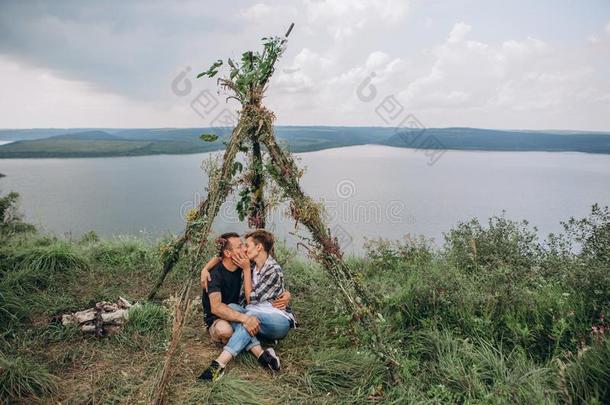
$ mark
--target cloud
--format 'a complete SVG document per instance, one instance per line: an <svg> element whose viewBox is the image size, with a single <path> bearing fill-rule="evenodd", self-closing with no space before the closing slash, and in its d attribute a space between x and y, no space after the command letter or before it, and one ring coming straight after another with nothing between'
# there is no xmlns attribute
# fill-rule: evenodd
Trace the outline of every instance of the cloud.
<svg viewBox="0 0 610 405"><path fill-rule="evenodd" d="M87 82L64 79L44 69L35 68L8 60L4 57L0 57L0 77L10 77L12 80L3 82L3 92L11 97L0 97L0 111L3 111L3 122L8 123L7 127L18 128L53 127L128 127L141 126L144 121L151 126L166 126L169 116L187 118L190 114L173 110L169 106L156 103L146 103L136 102L115 93L101 91Z"/></svg>
<svg viewBox="0 0 610 405"><path fill-rule="evenodd" d="M215 38L215 29L222 27L228 31L228 22L208 13L193 1L181 2L179 8L164 0L156 0L149 3L139 2L125 3L114 1L108 3L85 6L77 1L58 2L52 6L40 1L3 3L0 15L0 54L10 55L19 61L48 69L60 77L88 82L101 90L114 92L131 98L143 100L161 96L167 93L166 79L182 63L200 60L201 55L210 54L207 49Z"/></svg>
<svg viewBox="0 0 610 405"><path fill-rule="evenodd" d="M192 97L204 87L216 93L214 80L195 80L193 76L218 58L237 57L246 49L259 49L261 36L281 35L291 21L296 23L286 54L278 63L265 103L274 110L281 124L384 125L375 112L375 104L388 95L395 95L400 102L428 126L543 127L609 129L608 109L610 26L604 19L589 39L562 28L562 37L548 38L544 29L532 34L518 24L506 35L491 31L479 20L448 20L448 13L435 11L435 6L396 0L298 0L291 2L268 0L248 2L227 1L209 8L194 0L176 3L165 0L125 3L113 0L108 3L85 6L75 0L59 1L50 6L41 1L2 3L0 15L0 82L6 95L0 117L5 126L122 126L181 126L208 125L189 108ZM195 91L188 97L178 97L171 90L172 79L186 68ZM370 73L380 98L368 105L355 97L358 86ZM46 95L41 98L40 89L44 87Z"/></svg>
<svg viewBox="0 0 610 405"><path fill-rule="evenodd" d="M463 41L467 33L471 31L471 26L463 22L458 22L460 23L455 24L449 35L448 42L458 42Z"/></svg>
<svg viewBox="0 0 610 405"><path fill-rule="evenodd" d="M307 23L320 27L325 27L328 32L332 34L335 40L342 41L354 36L359 31L378 28L378 24L395 24L403 21L409 10L410 1L401 0L387 0L383 1L373 0L305 0Z"/></svg>
<svg viewBox="0 0 610 405"><path fill-rule="evenodd" d="M527 38L523 40L507 40L498 45L467 39L470 25L460 22L455 24L444 43L435 48L433 52L436 58L428 73L414 80L400 95L407 105L416 109L437 109L447 107L461 110L476 108L480 110L498 108L528 111L554 108L571 105L576 98L585 102L587 97L592 96L591 90L585 91L587 84L594 80L594 71L588 66L570 62L571 55L563 54L560 49L554 49L543 41L535 38Z"/></svg>

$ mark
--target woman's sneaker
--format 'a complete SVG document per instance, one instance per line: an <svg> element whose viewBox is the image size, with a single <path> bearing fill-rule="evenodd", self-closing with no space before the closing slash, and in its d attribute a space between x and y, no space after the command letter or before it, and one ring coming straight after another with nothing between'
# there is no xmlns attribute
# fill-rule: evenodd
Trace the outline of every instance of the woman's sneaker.
<svg viewBox="0 0 610 405"><path fill-rule="evenodd" d="M274 371L278 372L281 368L280 360L273 348L268 348L259 356L258 360L261 365L266 368L270 368Z"/></svg>
<svg viewBox="0 0 610 405"><path fill-rule="evenodd" d="M224 373L224 368L220 366L220 365L215 359L206 370L204 370L198 378L198 380L205 381L216 381L221 378Z"/></svg>

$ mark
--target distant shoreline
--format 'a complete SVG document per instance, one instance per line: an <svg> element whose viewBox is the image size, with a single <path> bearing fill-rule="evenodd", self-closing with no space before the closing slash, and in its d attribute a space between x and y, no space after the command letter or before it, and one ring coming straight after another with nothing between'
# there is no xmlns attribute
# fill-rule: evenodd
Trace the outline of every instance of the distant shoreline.
<svg viewBox="0 0 610 405"><path fill-rule="evenodd" d="M399 131L395 128L381 127L365 127L277 126L276 133L277 139L294 153L303 153L350 146L370 144L429 151L437 154L445 150L521 152L531 151L546 152L577 152L601 154L610 154L610 133L562 131L551 132L537 131L506 131L469 128L404 128ZM21 137L18 141L2 144L0 140L0 159L73 158L118 157L192 154L223 150L230 136L230 128L186 128L182 129L141 129L85 130L79 129L0 130L0 139L10 137ZM204 142L199 138L202 133L215 133L219 138L213 142Z"/></svg>
<svg viewBox="0 0 610 405"><path fill-rule="evenodd" d="M225 149L218 149L216 150L191 152L177 153L132 154L128 155L120 155L116 154L104 155L84 155L80 156L72 155L66 155L30 156L26 157L22 156L0 156L0 160L4 159L8 160L11 159L85 159L108 158L122 158L156 156L166 156L189 155L217 152L223 152ZM463 152L495 152L504 153L509 152L530 153L534 152L559 153L579 153L595 155L610 155L610 152L593 152L565 150L512 150L508 149L504 150L498 149L465 149L449 148L443 150L454 152L458 151ZM298 154L303 154L343 149L361 146L380 146L395 149L401 149L417 151L428 151L427 149L423 149L376 144L360 144L356 145L349 145L332 147L301 151L291 151L291 153ZM0 178L7 176L0 173Z"/></svg>

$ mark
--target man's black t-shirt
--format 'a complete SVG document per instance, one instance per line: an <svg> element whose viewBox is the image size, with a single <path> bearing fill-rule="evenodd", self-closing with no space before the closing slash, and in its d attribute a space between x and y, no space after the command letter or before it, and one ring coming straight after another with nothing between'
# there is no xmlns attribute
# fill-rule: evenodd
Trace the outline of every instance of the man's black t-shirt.
<svg viewBox="0 0 610 405"><path fill-rule="evenodd" d="M218 318L211 312L211 308L208 294L215 292L220 292L222 297L222 303L227 304L234 303L239 304L242 281L242 269L238 268L234 271L229 271L221 262L210 271L210 277L211 279L208 284L208 292L202 291L202 303L204 311L205 322L208 328Z"/></svg>

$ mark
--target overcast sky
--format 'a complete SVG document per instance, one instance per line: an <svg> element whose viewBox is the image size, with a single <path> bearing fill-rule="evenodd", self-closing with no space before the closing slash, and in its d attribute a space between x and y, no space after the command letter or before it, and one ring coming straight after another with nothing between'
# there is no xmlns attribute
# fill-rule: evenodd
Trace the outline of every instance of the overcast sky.
<svg viewBox="0 0 610 405"><path fill-rule="evenodd" d="M610 130L610 0L510 0L415 0L175 1L0 1L0 128L68 127L180 127L207 126L224 107L235 109L235 104L226 105L213 80L194 80L194 76L218 58L237 57L246 49L257 49L263 36L283 34L291 22L296 22L285 54L279 62L264 103L276 112L278 125L395 125L376 112L412 114L426 127L465 126L495 128ZM207 89L220 103L211 113L191 106Z"/></svg>

